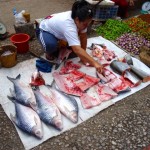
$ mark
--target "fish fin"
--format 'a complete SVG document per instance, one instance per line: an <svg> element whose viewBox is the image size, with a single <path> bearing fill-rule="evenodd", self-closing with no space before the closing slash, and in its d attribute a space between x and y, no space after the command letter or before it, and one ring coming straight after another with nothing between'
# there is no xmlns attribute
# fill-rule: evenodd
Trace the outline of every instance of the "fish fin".
<svg viewBox="0 0 150 150"><path fill-rule="evenodd" d="M16 99L14 98L16 97L12 97L7 95L7 98L13 102L14 103Z"/></svg>
<svg viewBox="0 0 150 150"><path fill-rule="evenodd" d="M34 115L34 120L36 124L37 125L38 125L38 121L36 117Z"/></svg>
<svg viewBox="0 0 150 150"><path fill-rule="evenodd" d="M15 98L16 96L15 92L10 88L9 89L9 90L11 94L11 96Z"/></svg>
<svg viewBox="0 0 150 150"><path fill-rule="evenodd" d="M10 113L10 117L11 121L17 125L18 125L18 123L17 118Z"/></svg>
<svg viewBox="0 0 150 150"><path fill-rule="evenodd" d="M79 115L80 120L83 121L83 120Z"/></svg>
<svg viewBox="0 0 150 150"><path fill-rule="evenodd" d="M18 81L21 77L21 76L20 73L16 78Z"/></svg>
<svg viewBox="0 0 150 150"><path fill-rule="evenodd" d="M37 110L36 103L32 101L31 103L30 97L28 100L29 102L30 107L34 110Z"/></svg>
<svg viewBox="0 0 150 150"><path fill-rule="evenodd" d="M12 78L7 76L8 79L12 82L16 81L14 80L19 80L21 77L20 73L16 78Z"/></svg>

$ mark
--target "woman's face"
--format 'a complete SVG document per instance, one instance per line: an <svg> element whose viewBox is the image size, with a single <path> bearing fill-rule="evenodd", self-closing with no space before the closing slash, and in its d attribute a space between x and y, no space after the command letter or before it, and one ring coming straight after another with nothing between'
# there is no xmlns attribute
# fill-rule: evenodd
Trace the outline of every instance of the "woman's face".
<svg viewBox="0 0 150 150"><path fill-rule="evenodd" d="M87 19L84 21L79 21L79 19L77 18L75 18L75 22L77 27L80 31L85 29L89 26L92 21L92 18L88 19Z"/></svg>

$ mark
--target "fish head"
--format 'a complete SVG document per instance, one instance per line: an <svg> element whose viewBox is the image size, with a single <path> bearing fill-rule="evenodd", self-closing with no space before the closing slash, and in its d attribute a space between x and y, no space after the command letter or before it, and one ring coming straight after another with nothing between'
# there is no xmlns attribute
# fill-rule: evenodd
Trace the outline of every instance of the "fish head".
<svg viewBox="0 0 150 150"><path fill-rule="evenodd" d="M62 120L57 118L56 116L54 119L53 117L53 122L57 129L62 130L63 129L63 125Z"/></svg>
<svg viewBox="0 0 150 150"><path fill-rule="evenodd" d="M42 128L38 127L39 126L34 126L32 130L33 134L40 139L44 138L43 137L43 133Z"/></svg>
<svg viewBox="0 0 150 150"><path fill-rule="evenodd" d="M76 111L72 111L70 114L70 118L73 123L77 123L78 121L78 115Z"/></svg>

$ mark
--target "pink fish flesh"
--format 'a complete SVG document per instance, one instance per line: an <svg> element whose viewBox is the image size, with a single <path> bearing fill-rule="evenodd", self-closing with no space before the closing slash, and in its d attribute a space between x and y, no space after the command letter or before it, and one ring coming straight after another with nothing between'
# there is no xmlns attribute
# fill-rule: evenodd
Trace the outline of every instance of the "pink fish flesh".
<svg viewBox="0 0 150 150"><path fill-rule="evenodd" d="M100 79L89 75L85 75L83 78L84 81L78 82L77 85L82 91L84 91L96 84L100 81Z"/></svg>
<svg viewBox="0 0 150 150"><path fill-rule="evenodd" d="M99 105L99 104L96 98L94 98L86 93L84 93L80 98L80 100L82 104L83 108L88 109L93 107Z"/></svg>
<svg viewBox="0 0 150 150"><path fill-rule="evenodd" d="M91 95L87 94L88 93L83 93L83 94L80 98L83 108L88 109L99 105L104 101L105 101L109 100L117 96L118 94L115 92L110 88L109 87L102 84L98 84L94 86L94 90Z"/></svg>
<svg viewBox="0 0 150 150"><path fill-rule="evenodd" d="M81 68L81 65L77 64L75 64L71 61L66 61L68 62L65 62L64 66L61 68L59 73L61 74L65 74L69 73L74 70L78 70L77 69Z"/></svg>
<svg viewBox="0 0 150 150"><path fill-rule="evenodd" d="M104 56L107 61L110 61L116 57L115 53L113 52L115 51L111 51L107 49L103 50L103 52Z"/></svg>
<svg viewBox="0 0 150 150"><path fill-rule="evenodd" d="M116 78L112 80L108 83L106 85L108 86L116 92L116 93L125 92L131 91L131 90L128 83L121 77L122 78Z"/></svg>
<svg viewBox="0 0 150 150"><path fill-rule="evenodd" d="M67 78L72 80L75 81L79 80L80 79L84 76L85 76L85 73L82 72L77 70L74 70L72 71L68 74L66 76Z"/></svg>
<svg viewBox="0 0 150 150"><path fill-rule="evenodd" d="M59 72L54 72L53 75L54 78L57 86L58 86L60 90L68 94L74 95L76 96L80 96L84 93L83 92L74 82L74 81L66 77L64 76L66 75L60 75Z"/></svg>

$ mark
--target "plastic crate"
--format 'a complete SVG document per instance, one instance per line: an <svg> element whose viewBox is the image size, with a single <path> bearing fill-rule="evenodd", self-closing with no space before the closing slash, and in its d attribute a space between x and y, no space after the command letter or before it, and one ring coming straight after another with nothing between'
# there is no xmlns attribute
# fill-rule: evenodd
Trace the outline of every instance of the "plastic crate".
<svg viewBox="0 0 150 150"><path fill-rule="evenodd" d="M105 5L107 6L102 5L98 5L95 9L94 14L94 20L98 20L102 21L100 20L104 21L110 18L115 18L117 15L118 9L118 5L111 6Z"/></svg>

